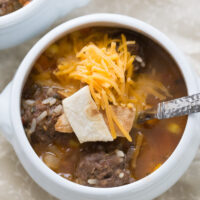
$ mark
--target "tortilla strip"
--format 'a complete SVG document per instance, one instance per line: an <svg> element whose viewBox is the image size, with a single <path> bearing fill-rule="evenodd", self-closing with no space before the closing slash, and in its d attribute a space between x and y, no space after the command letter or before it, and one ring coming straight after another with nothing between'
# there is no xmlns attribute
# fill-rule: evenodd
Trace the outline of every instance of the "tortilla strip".
<svg viewBox="0 0 200 200"><path fill-rule="evenodd" d="M115 105L111 106L111 107L117 118L121 124L127 132L130 132L131 128L132 130L133 124L135 117L136 111L135 113L135 108L130 109L130 108L119 106L114 106ZM120 137L124 137L124 136L120 130L115 123L114 125L116 133L117 136ZM108 122L105 112L103 112L103 116L105 121L108 127Z"/></svg>
<svg viewBox="0 0 200 200"><path fill-rule="evenodd" d="M66 114L62 114L58 119L55 125L55 130L59 132L68 133L72 133L73 131L73 130L66 116L64 115Z"/></svg>
<svg viewBox="0 0 200 200"><path fill-rule="evenodd" d="M130 109L131 108L126 108L119 106L112 106L112 108L119 121L128 133L132 128L135 117L135 110L134 108ZM64 113L63 115L62 115L59 117L57 122L55 126L56 131L64 133L73 133L73 128L72 130L70 123ZM115 126L116 133L118 137L124 137L124 136L116 125ZM108 125L107 118L105 112L101 112L103 115L103 117L108 127ZM64 118L63 116L64 115Z"/></svg>
<svg viewBox="0 0 200 200"><path fill-rule="evenodd" d="M113 139L107 126L104 120L102 115L99 111L96 105L96 104L92 98L90 93L89 86L85 86L77 92L75 93L71 96L63 100L63 104L64 112L70 123L80 143L98 141L113 141Z"/></svg>

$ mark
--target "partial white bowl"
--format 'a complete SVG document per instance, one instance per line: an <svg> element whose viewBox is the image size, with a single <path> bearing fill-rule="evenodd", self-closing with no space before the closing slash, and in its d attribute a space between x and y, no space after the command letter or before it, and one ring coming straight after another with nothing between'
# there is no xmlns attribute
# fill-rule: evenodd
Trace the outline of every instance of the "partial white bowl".
<svg viewBox="0 0 200 200"><path fill-rule="evenodd" d="M34 63L41 53L51 44L56 40L66 34L82 28L94 26L102 26L126 28L143 34L162 46L172 57L178 65L186 83L188 94L190 95L198 92L199 90L197 78L185 59L185 57L165 35L151 26L143 22L130 17L113 14L95 14L77 18L69 21L57 27L44 36L41 40L37 42L24 59L19 68L13 80L6 88L0 96L0 129L4 135L12 145L23 166L32 178L44 189L51 194L60 199L70 200L74 199L79 200L108 200L112 199L119 200L147 200L155 198L164 192L176 182L183 174L189 166L193 159L198 148L200 140L200 135L198 129L198 124L200 120L199 114L193 114L189 116L183 136L174 152L166 162L156 171L144 178L134 183L118 187L108 188L94 188L80 185L69 181L61 177L51 170L41 161L32 148L25 134L21 120L20 113L20 105L22 90L31 69Z"/></svg>
<svg viewBox="0 0 200 200"><path fill-rule="evenodd" d="M72 10L76 8L87 4L90 0L72 0L74 1L68 0L33 0L29 4L18 10L9 14L0 17L0 50L3 49L15 46L35 36L45 30L52 25L55 21L64 16Z"/></svg>

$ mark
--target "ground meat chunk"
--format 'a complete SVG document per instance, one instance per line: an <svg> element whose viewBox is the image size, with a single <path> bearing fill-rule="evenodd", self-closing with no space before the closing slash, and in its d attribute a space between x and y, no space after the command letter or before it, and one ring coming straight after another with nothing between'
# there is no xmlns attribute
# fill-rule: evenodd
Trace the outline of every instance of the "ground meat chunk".
<svg viewBox="0 0 200 200"><path fill-rule="evenodd" d="M135 44L127 44L128 50L131 54L135 56L135 59L133 63L134 67L134 71L137 72L138 72L145 68L146 64L145 54L144 47L143 43L139 41L142 41L140 37L136 34L133 38L133 33L127 32L126 34L127 40L134 40L135 42ZM121 38L121 36L122 32L118 30L114 31L111 31L109 35L114 38Z"/></svg>
<svg viewBox="0 0 200 200"><path fill-rule="evenodd" d="M117 154L116 152L106 153L103 151L100 152L92 153L88 153L82 156L80 161L77 167L76 172L77 181L81 184L89 186L100 187L113 187L127 184L135 181L134 180L131 176L130 171L130 170L127 169L127 164L129 161L126 156L123 152Z"/></svg>
<svg viewBox="0 0 200 200"><path fill-rule="evenodd" d="M21 6L18 0L0 0L0 16L2 16L10 13L20 8L21 8Z"/></svg>
<svg viewBox="0 0 200 200"><path fill-rule="evenodd" d="M128 51L133 55L135 55L135 59L133 63L134 67L134 71L138 71L145 67L146 66L145 59L144 51L142 47L142 45L140 45L137 41L135 44L131 44L127 45L128 47Z"/></svg>
<svg viewBox="0 0 200 200"><path fill-rule="evenodd" d="M34 84L27 88L25 90L23 96L21 113L22 119L22 121L28 136L32 143L39 143L37 142L49 143L52 141L55 136L56 132L54 126L58 118L63 112L61 104L61 98L57 92L58 89L54 88L42 87L36 84ZM32 124L34 120L36 121L36 125L35 129L30 132L31 130ZM53 104L49 103L48 104L49 99L49 97ZM44 119L40 120L43 115Z"/></svg>

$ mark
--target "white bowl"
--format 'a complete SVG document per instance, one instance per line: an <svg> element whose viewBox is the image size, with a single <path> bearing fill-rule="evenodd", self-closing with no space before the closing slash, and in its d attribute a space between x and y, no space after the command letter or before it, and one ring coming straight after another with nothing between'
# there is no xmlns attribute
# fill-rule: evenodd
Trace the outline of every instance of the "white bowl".
<svg viewBox="0 0 200 200"><path fill-rule="evenodd" d="M33 0L29 4L18 10L9 14L0 17L0 50L3 49L15 46L35 36L49 27L58 19L62 17L68 13L73 9L77 7L81 7L89 2L89 0L72 0L74 1L68 0Z"/></svg>
<svg viewBox="0 0 200 200"><path fill-rule="evenodd" d="M80 185L69 181L61 177L51 170L41 161L32 148L25 134L21 120L20 113L20 103L22 90L31 69L34 63L41 53L51 44L56 40L66 34L82 28L94 26L100 26L119 27L129 29L143 34L161 45L172 57L176 62L181 71L186 83L188 94L190 95L198 92L198 82L196 77L185 59L185 57L167 37L153 27L133 18L125 16L113 14L95 14L77 18L69 21L57 27L44 36L41 40L37 42L24 59L19 68L14 78L4 91L0 96L0 128L5 136L12 145L20 160L26 170L33 179L43 188L51 194L58 198L69 200L73 199L80 200L106 200L110 199L121 200L134 200L132 199L143 200L152 199L158 196L174 184L186 170L194 157L199 145L200 135L198 132L198 127L199 114L193 114L189 116L183 136L174 152L164 164L156 171L144 178L134 183L118 187L108 188L94 188Z"/></svg>

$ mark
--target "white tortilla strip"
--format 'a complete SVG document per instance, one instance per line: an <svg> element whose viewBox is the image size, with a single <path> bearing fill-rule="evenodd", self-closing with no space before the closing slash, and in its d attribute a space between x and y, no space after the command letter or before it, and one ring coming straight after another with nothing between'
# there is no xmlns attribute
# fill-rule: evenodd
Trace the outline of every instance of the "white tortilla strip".
<svg viewBox="0 0 200 200"><path fill-rule="evenodd" d="M111 106L115 114L119 121L128 133L132 128L135 117L135 110L134 108L130 109L131 108L126 108L119 106ZM73 133L73 130L65 114L64 114L59 117L57 122L55 126L55 130L59 132L66 133ZM116 133L118 137L124 137L124 136L121 132L119 128L114 123ZM106 115L104 111L102 111L103 116L108 128L108 121Z"/></svg>
<svg viewBox="0 0 200 200"><path fill-rule="evenodd" d="M88 142L101 141L113 141L113 139L107 126L104 120L102 115L99 111L94 101L91 96L90 91L88 86L85 86L77 92L75 93L71 96L63 100L63 104L64 112L70 123L80 143Z"/></svg>
<svg viewBox="0 0 200 200"><path fill-rule="evenodd" d="M64 115L66 114L62 114L58 119L55 125L55 130L59 132L66 133L72 133L73 131L73 130L66 116Z"/></svg>

